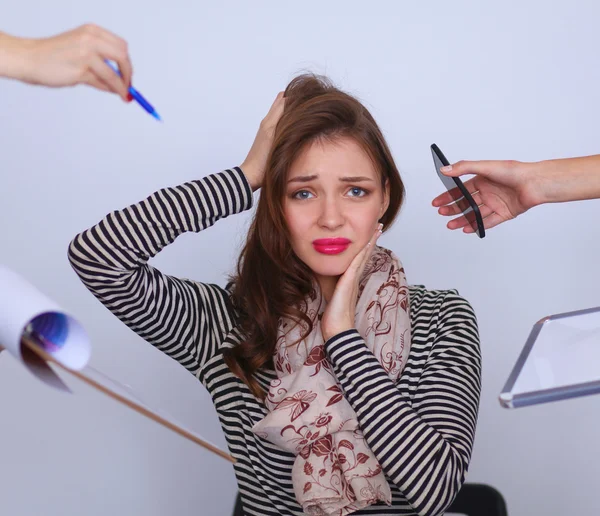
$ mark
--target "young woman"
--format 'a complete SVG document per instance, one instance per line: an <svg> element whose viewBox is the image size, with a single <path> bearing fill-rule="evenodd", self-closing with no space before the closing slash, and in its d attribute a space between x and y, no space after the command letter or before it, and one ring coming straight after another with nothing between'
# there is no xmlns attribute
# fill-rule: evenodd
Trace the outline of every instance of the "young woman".
<svg viewBox="0 0 600 516"><path fill-rule="evenodd" d="M392 224L402 203L405 189L386 143L372 116L358 101L320 78L308 75L296 77L278 97L262 123L246 161L241 166L157 192L141 202L111 214L73 240L68 251L72 265L89 290L126 325L195 374L211 394L232 455L237 459L235 471L247 515L442 514L463 483L470 459L478 411L481 367L477 323L470 305L454 291L431 291L419 286L408 286L400 260L389 250L374 245L379 235ZM252 208L252 191L262 187L256 213L234 275L225 287L164 275L147 262L184 232L200 232L225 217Z"/></svg>

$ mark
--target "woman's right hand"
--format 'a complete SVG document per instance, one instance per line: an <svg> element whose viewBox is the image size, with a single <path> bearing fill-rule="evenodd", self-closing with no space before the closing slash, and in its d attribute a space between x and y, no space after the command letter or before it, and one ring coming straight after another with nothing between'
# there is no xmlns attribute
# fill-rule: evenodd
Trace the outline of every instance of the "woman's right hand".
<svg viewBox="0 0 600 516"><path fill-rule="evenodd" d="M261 122L253 144L246 158L240 167L254 191L261 187L265 172L267 161L272 147L275 129L280 118L283 113L285 103L284 92L280 92L277 96L269 111L265 117Z"/></svg>

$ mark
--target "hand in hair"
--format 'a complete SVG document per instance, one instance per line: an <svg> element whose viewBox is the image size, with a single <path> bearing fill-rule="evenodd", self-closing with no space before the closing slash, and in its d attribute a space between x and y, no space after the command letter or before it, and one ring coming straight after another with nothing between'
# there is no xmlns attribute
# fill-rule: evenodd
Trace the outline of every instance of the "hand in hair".
<svg viewBox="0 0 600 516"><path fill-rule="evenodd" d="M246 158L240 167L254 191L261 187L265 171L268 158L271 151L275 129L280 118L283 113L285 100L282 91L277 96L269 111L265 117L261 122L257 134L250 150Z"/></svg>
<svg viewBox="0 0 600 516"><path fill-rule="evenodd" d="M355 327L355 318L356 306L358 298L358 288L359 280L367 262L371 256L377 240L382 233L382 225L378 224L377 228L370 241L356 256L350 264L344 274L339 278L332 296L326 308L321 321L321 331L325 342L337 334Z"/></svg>

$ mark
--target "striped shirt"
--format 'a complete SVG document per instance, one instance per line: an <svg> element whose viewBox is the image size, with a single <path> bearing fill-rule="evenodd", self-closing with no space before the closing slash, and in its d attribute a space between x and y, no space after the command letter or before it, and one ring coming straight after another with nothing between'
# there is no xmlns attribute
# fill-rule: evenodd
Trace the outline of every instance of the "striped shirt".
<svg viewBox="0 0 600 516"><path fill-rule="evenodd" d="M161 189L143 201L107 215L101 222L76 236L69 246L69 261L85 285L115 316L147 341L177 361L201 381L212 397L231 454L237 461L234 468L246 515L300 515L304 513L295 499L291 477L294 455L256 436L250 429L266 415L266 408L225 365L221 349L237 345L242 339L230 301L230 285L223 287L165 275L147 262L184 232L199 232L225 217L252 208L253 193L242 171L238 167L174 187ZM470 304L454 290L437 291L411 285L409 293L413 343L405 368L396 383L392 381L356 330L347 330L326 342L326 353L345 395L354 410L366 440L382 467L392 489L392 507L377 503L354 514L385 515L436 515L444 513L464 481L472 450L480 396L481 359L476 318ZM275 371L265 369L254 374L265 391L276 376Z"/></svg>

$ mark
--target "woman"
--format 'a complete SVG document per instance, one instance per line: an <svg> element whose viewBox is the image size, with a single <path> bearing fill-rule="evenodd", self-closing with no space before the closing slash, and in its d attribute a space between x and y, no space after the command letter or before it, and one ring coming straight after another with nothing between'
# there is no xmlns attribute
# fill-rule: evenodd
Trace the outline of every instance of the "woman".
<svg viewBox="0 0 600 516"><path fill-rule="evenodd" d="M73 240L68 251L72 265L91 292L131 329L182 364L205 385L213 399L232 455L238 460L234 468L247 515L347 514L442 514L463 483L472 449L480 391L480 354L476 319L470 305L454 291L433 291L407 285L402 265L392 252L374 245L378 235L392 224L404 198L404 187L383 136L369 112L356 100L323 80L309 75L295 78L277 98L262 124L246 160L238 167L175 187L162 189L141 202L111 214ZM251 208L253 190L263 188L255 216L235 274L225 288L167 276L148 265L148 260L186 231L201 231L220 219Z"/></svg>

